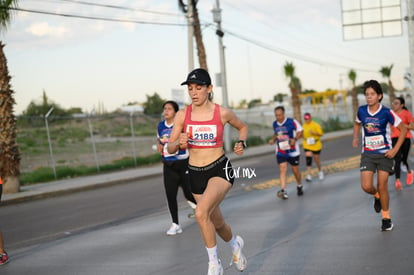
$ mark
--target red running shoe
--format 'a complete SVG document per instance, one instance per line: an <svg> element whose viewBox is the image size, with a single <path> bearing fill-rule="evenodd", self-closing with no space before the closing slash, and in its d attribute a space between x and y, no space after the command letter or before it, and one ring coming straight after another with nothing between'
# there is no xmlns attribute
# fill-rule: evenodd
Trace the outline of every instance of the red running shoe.
<svg viewBox="0 0 414 275"><path fill-rule="evenodd" d="M412 170L410 170L410 173L407 173L406 184L409 185L413 184L413 173L414 171Z"/></svg>
<svg viewBox="0 0 414 275"><path fill-rule="evenodd" d="M400 180L396 180L395 184L395 188L397 191L401 191L402 190L402 186Z"/></svg>

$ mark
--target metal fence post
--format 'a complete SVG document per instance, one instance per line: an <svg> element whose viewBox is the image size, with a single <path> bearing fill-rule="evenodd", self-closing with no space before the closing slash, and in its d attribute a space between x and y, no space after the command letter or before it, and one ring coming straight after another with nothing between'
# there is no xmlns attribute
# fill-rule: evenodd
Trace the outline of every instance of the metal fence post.
<svg viewBox="0 0 414 275"><path fill-rule="evenodd" d="M93 132L93 130L90 118L91 116L91 114L89 114L87 118L88 122L88 126L89 128L91 141L94 155L97 171L100 172L99 162L98 161L96 149L94 137Z"/></svg>
<svg viewBox="0 0 414 275"><path fill-rule="evenodd" d="M130 114L130 125L132 141L132 146L134 162L135 166L137 166L137 158L136 151L135 140L135 136L133 122L133 111L131 111Z"/></svg>
<svg viewBox="0 0 414 275"><path fill-rule="evenodd" d="M49 146L50 155L51 159L52 167L55 179L57 179L57 176L55 164L53 153L52 145L50 135L48 124L48 119L49 115L53 112L54 108L55 107L51 107L49 111L48 111L44 117L47 134Z"/></svg>

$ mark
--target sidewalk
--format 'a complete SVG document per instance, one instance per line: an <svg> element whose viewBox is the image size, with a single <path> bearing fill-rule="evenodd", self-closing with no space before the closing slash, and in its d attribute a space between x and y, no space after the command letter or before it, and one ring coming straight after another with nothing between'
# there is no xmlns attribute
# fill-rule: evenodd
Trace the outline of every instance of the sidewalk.
<svg viewBox="0 0 414 275"><path fill-rule="evenodd" d="M102 187L125 183L151 177L157 176L162 174L162 163L153 165L120 171L119 172L105 173L91 176L79 177L43 183L34 184L21 187L19 193L2 195L2 205L9 204L18 203L31 200L39 199L66 194ZM267 154L272 154L274 150L274 146L262 145L261 146L249 147L242 156L237 156L238 159L255 157ZM352 133L352 129L348 129L339 131L327 133L322 137L323 141L353 134ZM236 158L235 153L229 153L228 155L230 159Z"/></svg>

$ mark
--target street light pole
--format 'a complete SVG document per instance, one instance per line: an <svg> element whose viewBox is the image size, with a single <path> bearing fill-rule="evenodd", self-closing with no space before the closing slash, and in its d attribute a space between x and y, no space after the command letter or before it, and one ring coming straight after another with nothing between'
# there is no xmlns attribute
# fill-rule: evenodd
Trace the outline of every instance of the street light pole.
<svg viewBox="0 0 414 275"><path fill-rule="evenodd" d="M221 72L220 74L221 78L222 100L223 106L227 108L229 107L228 101L227 84L226 69L225 58L225 54L224 52L225 48L223 44L223 39L224 33L221 28L221 10L219 4L219 0L216 0L216 7L212 10L214 22L217 23L217 28L216 33L218 37L219 42L220 64L220 68ZM230 129L227 124L224 129L224 148L226 152L229 152L231 148Z"/></svg>
<svg viewBox="0 0 414 275"><path fill-rule="evenodd" d="M193 44L193 34L194 30L193 25L193 3L192 5L193 0L188 0L187 5L187 10L188 30L188 70L189 72L193 70L194 68L194 63Z"/></svg>
<svg viewBox="0 0 414 275"><path fill-rule="evenodd" d="M408 15L404 18L407 22L408 30L409 54L410 61L411 89L411 100L412 110L414 113L414 0L407 0L407 9Z"/></svg>

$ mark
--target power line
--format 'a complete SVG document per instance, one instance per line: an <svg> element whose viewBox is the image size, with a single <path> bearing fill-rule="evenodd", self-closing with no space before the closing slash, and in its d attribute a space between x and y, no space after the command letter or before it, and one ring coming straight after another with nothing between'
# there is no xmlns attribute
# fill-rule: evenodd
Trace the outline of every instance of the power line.
<svg viewBox="0 0 414 275"><path fill-rule="evenodd" d="M268 17L273 18L274 15L265 10L260 9L257 7L250 4L243 0L241 0L242 3L247 6L249 10L254 10L261 14L263 14ZM294 34L293 36L291 32L285 32L282 27L282 29L277 30L278 33L283 32L285 36L289 36L296 40L301 44L308 44L309 46L309 41L303 41L302 39L298 39ZM323 49L325 56L328 52L331 56L343 58L343 56L339 55L335 52L330 51L330 49ZM225 3L234 9L236 9L245 14L245 10L240 8L240 5L236 6L232 5L229 1L225 1ZM269 28L269 30L275 31L274 30L275 28L276 27L265 22L262 22L263 25ZM351 57L346 57L347 62L348 61L357 62L359 63L361 61L355 59ZM350 69L348 67L335 64L334 64L335 67L341 67ZM322 63L322 60L320 65L328 64L332 64L333 63L328 63L324 61ZM371 70L363 70L365 69L359 71L373 72L375 72ZM316 48L320 48L320 45L316 46L314 47ZM376 66L373 64L367 64L369 65ZM319 64L319 62L315 61L317 62L312 62ZM293 57L298 59L297 57L291 56ZM366 64L369 62L363 62ZM317 60L313 58L312 58L310 59Z"/></svg>
<svg viewBox="0 0 414 275"><path fill-rule="evenodd" d="M334 67L346 69L350 69L350 67L349 66L323 61L306 56L295 53L284 49L275 47L270 45L266 45L265 43L245 37L232 31L226 30L224 32L239 39L240 39L257 46L270 51L275 52L282 55L290 57L310 63L316 64L321 66ZM376 71L359 68L355 68L355 70L366 72L378 72Z"/></svg>
<svg viewBox="0 0 414 275"><path fill-rule="evenodd" d="M157 25L172 26L186 26L189 24L185 23L171 23L161 22L147 21L128 19L110 18L106 17L90 16L86 16L80 15L55 12L44 11L31 9L26 9L9 7L8 9L18 11L32 13L49 15L66 17L71 18L76 18L92 20L96 20L114 22L130 23L141 24ZM0 7L0 9L5 9L3 8Z"/></svg>
<svg viewBox="0 0 414 275"><path fill-rule="evenodd" d="M139 24L157 25L168 26L188 26L188 23L172 23L160 22L148 21L129 19L124 19L103 17L95 16L88 16L55 12L44 11L40 10L28 9L9 7L10 10L13 10L31 13L50 15L55 16L59 16L71 18L75 18L91 20L96 20L114 22L130 23ZM342 65L329 62L323 61L313 58L295 53L284 49L275 47L256 40L251 39L244 36L228 30L223 31L232 36L245 41L261 48L286 56L300 60L310 63L316 64L322 66L350 69L349 66ZM125 7L121 6L98 4L88 2L72 0L59 0L66 2L72 2L87 5L99 6L103 6L109 8L115 8L127 10L131 10L132 8ZM356 70L366 72L378 72L376 71L359 68L353 68ZM204 26L211 27L211 23L205 23Z"/></svg>
<svg viewBox="0 0 414 275"><path fill-rule="evenodd" d="M178 17L182 17L182 14L174 13L169 13L165 12L155 11L140 9L117 5L101 4L83 1L73 0L58 0L60 1L74 3L84 5L101 7L108 8L124 10L132 11L136 11L146 13L156 14L161 15L165 15Z"/></svg>

